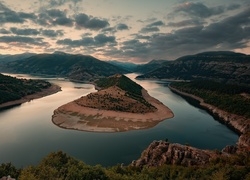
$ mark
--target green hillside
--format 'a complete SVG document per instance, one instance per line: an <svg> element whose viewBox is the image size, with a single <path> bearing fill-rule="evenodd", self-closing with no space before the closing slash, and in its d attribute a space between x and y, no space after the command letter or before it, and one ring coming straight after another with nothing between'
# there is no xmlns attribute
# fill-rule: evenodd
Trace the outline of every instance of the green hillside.
<svg viewBox="0 0 250 180"><path fill-rule="evenodd" d="M39 92L43 89L50 87L51 85L50 83L42 80L33 80L19 79L1 74L0 75L0 104L10 101L21 99L23 97L34 93Z"/></svg>
<svg viewBox="0 0 250 180"><path fill-rule="evenodd" d="M160 79L183 80L188 80L203 79L232 84L246 85L249 86L250 82L250 56L245 54L230 52L205 52L200 54L181 57L176 60L163 65L160 67L137 77L138 78L143 79L147 78L154 79Z"/></svg>
<svg viewBox="0 0 250 180"><path fill-rule="evenodd" d="M89 81L94 81L92 80L102 77L106 77L118 73L127 73L127 71L118 67L103 61L101 61L91 56L77 55L68 54L64 53L55 53L53 54L41 54L30 57L25 59L7 63L0 65L0 70L7 72L21 73L34 74L51 75L55 76L66 77L72 80Z"/></svg>

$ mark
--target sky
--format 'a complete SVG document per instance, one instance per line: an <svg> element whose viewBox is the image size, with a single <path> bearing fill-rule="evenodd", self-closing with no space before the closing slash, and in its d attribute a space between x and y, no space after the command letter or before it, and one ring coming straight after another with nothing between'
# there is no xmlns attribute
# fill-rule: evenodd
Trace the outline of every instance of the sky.
<svg viewBox="0 0 250 180"><path fill-rule="evenodd" d="M116 60L124 62L145 63L153 59L158 59L173 60L181 56L193 54L206 51L232 51L250 54L250 4L249 0L204 0L197 1L191 0L188 1L184 0L0 0L0 54L41 53L52 53L56 51L61 51L66 53L77 54L90 55L102 60Z"/></svg>

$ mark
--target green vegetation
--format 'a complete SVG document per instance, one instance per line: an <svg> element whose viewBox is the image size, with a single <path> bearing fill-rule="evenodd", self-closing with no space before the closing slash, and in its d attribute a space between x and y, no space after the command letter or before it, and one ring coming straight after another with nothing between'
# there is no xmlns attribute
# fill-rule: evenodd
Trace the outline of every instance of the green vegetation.
<svg viewBox="0 0 250 180"><path fill-rule="evenodd" d="M142 103L147 107L154 107L144 99L142 95L142 87L138 84L133 81L124 75L116 74L116 75L105 78L102 78L96 81L95 82L98 87L102 89L104 89L108 88L112 86L116 86L125 91L126 93L125 95Z"/></svg>
<svg viewBox="0 0 250 180"><path fill-rule="evenodd" d="M141 168L129 166L118 165L106 168L99 165L93 166L88 165L81 161L75 159L66 154L61 151L57 152L51 153L46 157L36 166L29 166L19 170L9 163L0 165L0 178L4 176L11 175L11 177L21 180L42 180L46 179L50 180L54 179L61 180L69 180L73 179L76 180L80 179L89 180L97 179L104 180L152 180L175 179L180 180L184 179L215 180L219 179L228 180L239 180L250 179L250 158L249 154L242 154L228 157L213 159L211 163L204 166L197 166L187 167L171 165L165 165L158 167L145 167Z"/></svg>
<svg viewBox="0 0 250 180"><path fill-rule="evenodd" d="M118 73L127 73L127 71L118 67L97 59L91 56L77 55L62 53L56 53L52 54L40 54L24 59L16 61L5 63L0 65L0 70L7 72L21 73L30 74L42 74L62 77L66 77L72 80L91 81L98 78L102 77L106 77Z"/></svg>
<svg viewBox="0 0 250 180"><path fill-rule="evenodd" d="M7 76L0 74L0 104L6 102L20 99L25 96L28 95L38 92L39 92L43 89L50 87L51 85L50 83L45 81L39 80L34 80L18 79L13 77Z"/></svg>
<svg viewBox="0 0 250 180"><path fill-rule="evenodd" d="M171 83L171 86L184 92L186 92L197 96L202 98L207 103L215 106L221 109L231 113L243 116L250 118L250 98L244 97L241 93L245 93L249 95L250 91L248 87L233 85L229 85L215 82L211 81L207 81L195 80L197 81L187 82L177 82Z"/></svg>

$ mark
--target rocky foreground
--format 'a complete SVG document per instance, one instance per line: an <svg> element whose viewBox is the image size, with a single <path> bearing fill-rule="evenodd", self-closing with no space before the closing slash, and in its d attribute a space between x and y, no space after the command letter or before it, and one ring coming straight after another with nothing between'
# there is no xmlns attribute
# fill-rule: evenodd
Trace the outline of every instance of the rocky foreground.
<svg viewBox="0 0 250 180"><path fill-rule="evenodd" d="M223 156L230 156L228 155L233 154L237 151L237 147L233 146L228 146L221 151L223 152L207 150L203 150L189 146L175 143L171 143L164 141L155 141L150 144L148 148L144 150L139 159L132 162L131 166L140 167L146 166L150 167L151 166L155 167L160 166L166 164L178 165L189 166L198 165L200 166L208 164L212 159Z"/></svg>

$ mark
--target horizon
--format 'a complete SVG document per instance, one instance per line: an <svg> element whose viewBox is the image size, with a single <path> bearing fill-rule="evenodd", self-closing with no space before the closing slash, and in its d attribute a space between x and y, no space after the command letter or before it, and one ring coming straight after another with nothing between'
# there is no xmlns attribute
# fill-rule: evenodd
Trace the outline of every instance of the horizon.
<svg viewBox="0 0 250 180"><path fill-rule="evenodd" d="M250 3L245 0L234 1L230 0L225 4L222 0L218 1L212 0L193 1L179 0L174 2L160 0L156 3L149 0L145 0L142 5L140 0L132 1L110 0L91 1L87 0L51 0L46 2L39 0L25 0L21 2L15 0L11 1L3 0L0 3L0 10L2 14L0 18L0 22L2 26L0 29L0 54L7 55L30 53L42 54L46 53L51 54L56 51L73 54L89 55L104 61L113 60L138 64L143 64L155 59L159 59L174 60L182 56L196 54L203 52L216 51L231 51L240 53L249 54L250 50L250 28L249 24L250 12Z"/></svg>

